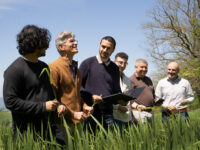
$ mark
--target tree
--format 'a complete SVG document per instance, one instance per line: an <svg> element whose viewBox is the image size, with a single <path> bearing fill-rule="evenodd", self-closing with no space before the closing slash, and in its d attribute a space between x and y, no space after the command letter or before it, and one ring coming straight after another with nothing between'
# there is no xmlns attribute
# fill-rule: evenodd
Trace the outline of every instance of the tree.
<svg viewBox="0 0 200 150"><path fill-rule="evenodd" d="M199 6L200 4L200 0L156 0L156 4L154 8L148 13L152 21L146 23L142 26L147 32L147 39L149 43L150 49L149 47L149 52L150 56L157 66L158 71L164 68L162 67L166 67L166 64L171 61L176 61L180 64L181 70L181 76L187 78L191 83L193 88L200 97L200 77L199 79L200 73L200 14L200 10ZM158 75L162 76L163 72Z"/></svg>

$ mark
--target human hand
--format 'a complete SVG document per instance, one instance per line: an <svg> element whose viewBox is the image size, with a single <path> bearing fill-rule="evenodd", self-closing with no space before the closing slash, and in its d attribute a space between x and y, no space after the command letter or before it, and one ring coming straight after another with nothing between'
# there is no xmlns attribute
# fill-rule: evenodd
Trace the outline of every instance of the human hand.
<svg viewBox="0 0 200 150"><path fill-rule="evenodd" d="M55 111L56 110L59 103L56 99L48 101L45 103L46 109L46 111Z"/></svg>
<svg viewBox="0 0 200 150"><path fill-rule="evenodd" d="M95 107L86 106L83 108L83 112L88 116L90 116L91 113L92 115L94 108Z"/></svg>
<svg viewBox="0 0 200 150"><path fill-rule="evenodd" d="M96 104L97 104L103 101L102 97L98 95L93 95L92 98L93 103Z"/></svg>
<svg viewBox="0 0 200 150"><path fill-rule="evenodd" d="M128 108L124 106L119 105L118 108L118 110L122 113L126 113L128 110Z"/></svg>
<svg viewBox="0 0 200 150"><path fill-rule="evenodd" d="M138 105L136 102L133 102L131 105L131 109L136 109Z"/></svg>
<svg viewBox="0 0 200 150"><path fill-rule="evenodd" d="M181 105L186 105L188 101L186 100L181 100L180 104L181 102Z"/></svg>
<svg viewBox="0 0 200 150"><path fill-rule="evenodd" d="M83 112L74 112L73 118L76 120L83 121L81 120L86 120L87 119L87 115Z"/></svg>
<svg viewBox="0 0 200 150"><path fill-rule="evenodd" d="M57 109L58 117L59 117L67 112L67 107L65 105L61 104L59 105L58 105Z"/></svg>
<svg viewBox="0 0 200 150"><path fill-rule="evenodd" d="M143 105L137 105L136 109L137 107L137 110L142 111L147 109L147 107Z"/></svg>
<svg viewBox="0 0 200 150"><path fill-rule="evenodd" d="M167 108L171 111L176 110L176 107L173 105L168 105Z"/></svg>
<svg viewBox="0 0 200 150"><path fill-rule="evenodd" d="M117 103L123 106L125 106L129 103L128 102L120 99L121 100L116 101L119 102Z"/></svg>
<svg viewBox="0 0 200 150"><path fill-rule="evenodd" d="M164 100L164 99L155 98L155 102L154 105L157 106L161 106L163 104Z"/></svg>

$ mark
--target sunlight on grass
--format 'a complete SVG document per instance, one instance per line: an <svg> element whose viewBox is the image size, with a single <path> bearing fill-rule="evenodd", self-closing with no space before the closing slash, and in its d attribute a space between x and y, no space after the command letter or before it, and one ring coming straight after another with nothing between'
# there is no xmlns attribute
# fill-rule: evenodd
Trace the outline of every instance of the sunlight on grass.
<svg viewBox="0 0 200 150"><path fill-rule="evenodd" d="M181 149L200 149L200 119L199 112L200 114L200 109L189 112L190 118L189 122L184 121L179 117L176 119L170 118L168 123L163 124L161 121L160 113L155 115L155 121L153 125L147 124L139 124L136 126L131 126L127 129L124 129L121 134L118 128L110 129L106 131L102 128L102 124L98 123L99 128L95 135L90 133L87 131L80 133L76 129L74 137L70 135L69 128L64 120L64 123L68 137L68 144L66 149L85 150L122 150L120 149L127 150L149 150ZM11 126L8 126L1 122L0 131L0 149L10 149L8 150L17 149L25 149L36 150L43 149L41 150L52 149L62 149L55 141L55 137L51 134L50 142L45 140L40 137L38 138L34 138L33 133L29 131L26 136L23 140L19 139L14 144L12 137L12 131ZM93 118L96 122L95 118Z"/></svg>

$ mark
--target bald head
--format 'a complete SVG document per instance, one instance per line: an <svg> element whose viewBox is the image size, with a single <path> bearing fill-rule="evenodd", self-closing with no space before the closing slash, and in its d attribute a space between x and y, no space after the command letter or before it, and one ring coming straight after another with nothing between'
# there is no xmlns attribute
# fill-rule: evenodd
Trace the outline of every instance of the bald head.
<svg viewBox="0 0 200 150"><path fill-rule="evenodd" d="M168 74L168 78L171 80L176 80L178 76L179 70L179 66L177 62L170 62L168 65L168 71L167 69Z"/></svg>

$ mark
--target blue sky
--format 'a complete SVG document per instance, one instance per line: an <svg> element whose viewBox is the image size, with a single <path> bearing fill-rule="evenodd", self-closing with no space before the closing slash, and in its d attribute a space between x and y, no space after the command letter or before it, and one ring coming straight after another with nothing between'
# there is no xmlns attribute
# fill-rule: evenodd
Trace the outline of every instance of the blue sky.
<svg viewBox="0 0 200 150"><path fill-rule="evenodd" d="M58 33L64 30L70 31L74 33L78 42L79 53L75 55L74 59L79 61L79 64L88 57L95 56L98 52L100 39L107 35L113 36L117 42L116 49L111 58L114 59L114 55L118 52L125 51L129 56L129 64L125 72L129 77L134 71L134 63L137 58L145 58L149 60L147 56L147 42L145 38L145 34L140 25L148 21L147 11L151 10L153 6L153 0L0 0L0 52L1 56L0 63L0 97L2 97L3 75L4 70L18 57L20 56L17 49L16 36L25 25L32 24L46 28L51 32L52 38L49 48L46 53L46 56L40 59L48 63L54 61L59 56L55 47L55 39ZM149 69L151 72L151 62L149 65Z"/></svg>

